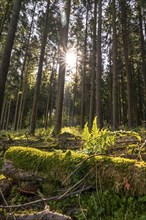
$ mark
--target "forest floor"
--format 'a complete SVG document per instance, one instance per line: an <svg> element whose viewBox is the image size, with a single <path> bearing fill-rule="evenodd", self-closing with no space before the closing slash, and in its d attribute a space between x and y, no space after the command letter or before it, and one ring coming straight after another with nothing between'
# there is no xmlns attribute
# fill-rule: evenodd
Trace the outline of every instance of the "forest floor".
<svg viewBox="0 0 146 220"><path fill-rule="evenodd" d="M26 209L22 207L17 213L18 214L32 213L41 211L43 206L49 205L52 209L72 217L72 219L80 219L78 220L86 219L93 220L104 219L114 220L126 219L145 220L146 218L146 202L146 195L144 195L137 197L126 194L112 193L107 190L99 190L98 193L91 189L87 191L84 195L77 195L66 198L62 201L57 198L47 204L45 201L43 205L38 203L34 207L33 205ZM31 135L25 130L13 132L13 131L8 132L2 131L0 133L0 170L3 166L4 162L4 154L12 146L19 146L35 148L47 152L55 152L59 150L66 152L66 150L72 150L78 152L82 152L84 145L84 140L83 140L80 132L68 132L68 130L64 130L57 138L53 138L50 131L46 131L43 129L39 129L35 136ZM126 158L133 160L146 162L146 130L143 128L136 133L141 137L141 140L135 135L128 133L128 135L123 134L118 136L114 144L108 147L104 155L108 156ZM0 206L9 205L17 205L35 201L43 197L44 195L29 191L20 190L18 181L11 181L11 179L7 178L1 173L0 176ZM1 219L6 219L4 216L4 210L2 209ZM58 215L55 219L63 219L62 217L58 218ZM111 206L107 204L108 199ZM98 153L98 155L103 155L102 153ZM129 208L126 210L127 204ZM3 187L7 189L3 190L2 191ZM53 193L50 197L55 195ZM70 219L65 217L63 218L65 219ZM25 219L25 215L24 218L19 218L21 219ZM87 212L87 206L89 209ZM11 219L10 215L8 219ZM14 218L19 219L15 217Z"/></svg>

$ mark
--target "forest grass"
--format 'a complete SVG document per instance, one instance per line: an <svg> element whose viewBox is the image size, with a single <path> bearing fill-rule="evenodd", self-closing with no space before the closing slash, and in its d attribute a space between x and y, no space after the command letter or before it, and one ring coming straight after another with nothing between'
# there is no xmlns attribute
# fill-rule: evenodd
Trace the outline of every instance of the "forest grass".
<svg viewBox="0 0 146 220"><path fill-rule="evenodd" d="M77 152L71 151L64 152L60 151L52 152L44 152L40 150L28 147L21 147L12 147L7 150L5 154L5 160L9 160L13 162L14 166L23 170L37 172L43 176L45 176L49 181L58 183L61 186L71 186L78 183L84 183L85 185L89 185L96 188L97 187L104 189L111 189L116 192L125 192L131 195L146 195L146 163L134 160L117 157L105 156L89 156L85 154Z"/></svg>

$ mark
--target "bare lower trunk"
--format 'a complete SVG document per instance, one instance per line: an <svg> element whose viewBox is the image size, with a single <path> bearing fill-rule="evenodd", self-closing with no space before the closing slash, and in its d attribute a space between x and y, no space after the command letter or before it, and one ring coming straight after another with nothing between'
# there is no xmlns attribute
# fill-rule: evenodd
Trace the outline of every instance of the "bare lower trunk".
<svg viewBox="0 0 146 220"><path fill-rule="evenodd" d="M97 13L97 1L95 0L94 3L94 19L93 40L93 48L92 61L91 78L91 90L90 101L89 118L89 129L91 130L94 118L95 110L95 87L96 71L96 29Z"/></svg>
<svg viewBox="0 0 146 220"><path fill-rule="evenodd" d="M117 45L116 28L116 15L115 0L113 0L112 3L112 19L113 35L113 49L112 53L113 65L113 118L112 129L115 130L118 128L118 121L119 123L118 118L118 84L117 77L118 79L117 72Z"/></svg>
<svg viewBox="0 0 146 220"><path fill-rule="evenodd" d="M84 50L83 54L84 52L83 63L82 78L81 86L82 84L81 89L81 128L83 128L85 123L85 102L86 86L86 73L87 57L87 42L88 28L88 24L89 10L89 6L87 5L86 23L85 37L84 40Z"/></svg>
<svg viewBox="0 0 146 220"><path fill-rule="evenodd" d="M8 128L9 124L10 115L11 105L12 101L10 97L8 108L7 118L6 125L6 130L8 130L9 126Z"/></svg>
<svg viewBox="0 0 146 220"><path fill-rule="evenodd" d="M124 3L122 0L121 4L122 22L122 27L123 41L124 51L125 65L125 69L127 77L127 93L128 111L128 125L129 127L133 127L134 123L133 110L132 90L132 78L130 66L129 54L129 50L128 37L129 35L127 27L127 12L126 14L127 8L127 4L125 0L124 1Z"/></svg>
<svg viewBox="0 0 146 220"><path fill-rule="evenodd" d="M57 97L56 108L56 118L54 131L54 135L58 135L60 133L62 125L62 112L63 106L64 92L65 74L66 68L66 64L64 63L64 59L62 62L62 58L64 58L64 54L66 54L68 39L69 20L70 16L70 8L71 0L68 0L66 4L66 8L65 13L66 11L66 23L64 26L63 23L60 32L61 36L60 49L61 47L60 53L59 68L58 85Z"/></svg>
<svg viewBox="0 0 146 220"><path fill-rule="evenodd" d="M102 65L101 48L101 36L102 20L102 2L103 1L99 0L98 11L98 31L97 48L97 65L96 82L96 107L97 123L98 127L101 128L103 127L103 123L102 108L102 102L101 87L101 83L102 69Z"/></svg>
<svg viewBox="0 0 146 220"><path fill-rule="evenodd" d="M30 127L30 131L33 135L35 133L36 123L37 116L38 104L40 92L40 90L41 82L42 78L43 62L45 53L45 49L47 40L48 30L48 26L49 12L50 2L51 1L47 0L47 4L46 17L44 27L43 37L42 41L41 50L39 61L39 65L38 69L36 82L35 89L34 97L33 102L32 114L31 119Z"/></svg>

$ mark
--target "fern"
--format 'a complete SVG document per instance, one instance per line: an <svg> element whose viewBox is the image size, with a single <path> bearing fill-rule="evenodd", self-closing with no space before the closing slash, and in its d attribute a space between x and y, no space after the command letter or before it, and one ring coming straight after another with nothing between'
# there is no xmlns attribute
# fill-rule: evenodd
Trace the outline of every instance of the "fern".
<svg viewBox="0 0 146 220"><path fill-rule="evenodd" d="M99 129L96 122L97 122L97 117L95 117L91 131L92 132L89 132L88 125L88 123L85 124L82 136L85 142L84 147L86 152L89 153L106 153L108 147L114 144L116 136L116 135L112 133L112 132L105 128Z"/></svg>

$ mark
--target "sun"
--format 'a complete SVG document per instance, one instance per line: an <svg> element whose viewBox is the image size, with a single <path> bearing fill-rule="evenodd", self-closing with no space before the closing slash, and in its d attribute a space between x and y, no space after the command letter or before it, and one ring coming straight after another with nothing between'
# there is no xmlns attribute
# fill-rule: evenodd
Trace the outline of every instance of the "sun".
<svg viewBox="0 0 146 220"><path fill-rule="evenodd" d="M76 68L77 56L74 50L72 49L71 49L67 51L65 59L66 63L67 69L72 71L72 70Z"/></svg>

